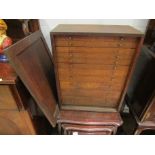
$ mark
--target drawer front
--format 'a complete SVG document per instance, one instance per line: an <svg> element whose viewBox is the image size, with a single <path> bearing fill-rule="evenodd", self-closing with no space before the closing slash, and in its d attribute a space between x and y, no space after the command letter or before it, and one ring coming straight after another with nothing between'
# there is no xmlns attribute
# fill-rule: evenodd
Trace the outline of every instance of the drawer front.
<svg viewBox="0 0 155 155"><path fill-rule="evenodd" d="M68 48L64 48L64 52L62 52L63 50L62 46L60 49L58 48L57 56L55 60L58 63L66 63L77 64L75 63L90 64L115 65L116 63L119 65L130 65L131 62L135 54L135 49L122 49L118 50L114 49L94 48L75 48L75 51L74 48L69 51L69 49Z"/></svg>
<svg viewBox="0 0 155 155"><path fill-rule="evenodd" d="M82 133L86 135L89 134L97 134L95 133L102 134L106 134L104 135L109 134L114 134L116 129L118 128L114 126L105 126L107 125L101 126L97 126L85 125L69 124L62 124L62 127L64 131L64 133L71 134L74 132L78 132L78 134L82 132Z"/></svg>
<svg viewBox="0 0 155 155"><path fill-rule="evenodd" d="M114 64L117 60L119 65L129 65L131 60L133 57L135 53L135 49L123 49L119 50L113 49L95 48L74 48L68 49L70 48L64 48L64 52L62 47L61 47L57 49L58 53L57 54L56 62L61 63L86 63L93 64L91 63L98 64Z"/></svg>
<svg viewBox="0 0 155 155"><path fill-rule="evenodd" d="M126 77L123 75L124 76L118 75L116 76L111 79L111 77L107 76L88 76L90 75L86 76L79 75L73 76L75 75L71 74L67 76L68 75L63 76L63 74L58 74L60 75L59 78L60 82L63 81L72 81L74 80L76 82L82 82L80 81L87 82L94 82L105 83L113 81L113 82L118 83L121 81L125 81Z"/></svg>
<svg viewBox="0 0 155 155"><path fill-rule="evenodd" d="M115 47L132 48L136 48L137 44L137 40L133 38L125 38L127 39L123 38L122 39L119 37L81 37L83 36L79 37L70 37L72 36L65 37L61 36L63 37L55 37L55 46L56 46L60 47L58 46L67 47L65 46L74 47L113 47L117 48Z"/></svg>
<svg viewBox="0 0 155 155"><path fill-rule="evenodd" d="M114 108L116 107L118 103L117 103L119 99L119 97L115 98L111 98L109 100L109 98L107 99L103 97L99 98L99 97L97 98L93 97L89 98L91 97L85 97L69 96L63 96L62 99L63 105L67 105L82 106L95 107L93 106L99 107L103 107L107 108L109 107Z"/></svg>
<svg viewBox="0 0 155 155"><path fill-rule="evenodd" d="M109 87L110 86L112 85L114 87L119 89L119 88L121 89L123 85L122 82L118 83L108 82L110 83L103 83L87 82L81 82L77 83L73 81L74 82L71 82L61 81L60 84L61 89L96 89L107 90Z"/></svg>
<svg viewBox="0 0 155 155"><path fill-rule="evenodd" d="M95 106L93 105L100 107L115 107L118 103L119 98L120 100L121 92L119 91L109 91L99 90L94 92L94 90L81 90L77 91L72 91L70 94L69 91L62 91L62 95L63 105L67 105L84 106Z"/></svg>
<svg viewBox="0 0 155 155"><path fill-rule="evenodd" d="M83 57L73 55L72 57L58 57L57 60L58 63L73 63L78 64L76 63L89 64L93 64L91 63L98 64L111 65L115 65L116 62L118 65L129 66L131 62L131 58L133 57L124 58L120 56L119 58L119 56L115 57L109 56L100 56L102 57L97 56L95 57L94 55L94 59L92 56L81 56Z"/></svg>
<svg viewBox="0 0 155 155"><path fill-rule="evenodd" d="M133 49L127 48L129 49L123 48L98 48L90 47L92 48L88 47L86 48L84 47L55 47L55 48L57 52L57 56L64 56L64 54L71 54L69 53L74 54L79 53L87 55L93 55L91 54L100 55L121 55L125 56L126 54L126 56L130 55L135 52L135 49Z"/></svg>
<svg viewBox="0 0 155 155"><path fill-rule="evenodd" d="M75 132L79 133L77 134L80 135L112 135L112 132L110 131L106 131L94 132L90 132L78 131L72 131L68 133L72 135L76 133Z"/></svg>
<svg viewBox="0 0 155 155"><path fill-rule="evenodd" d="M18 108L17 109L17 104L12 92L9 86L10 85L0 85L0 109L10 109L15 110L13 109L17 110Z"/></svg>
<svg viewBox="0 0 155 155"><path fill-rule="evenodd" d="M79 96L83 97L81 96L86 97L93 97L93 96L105 98L109 96L113 96L117 97L120 96L120 92L118 91L114 91L110 90L112 91L107 90L105 91L101 91L97 89L62 89L62 95L65 96L77 96L81 97Z"/></svg>
<svg viewBox="0 0 155 155"><path fill-rule="evenodd" d="M118 75L118 76L125 75L126 75L129 69L129 67L127 66L114 66L110 65L102 66L96 65L92 66L94 65L87 66L89 65L85 65L85 68L83 64L81 65L76 65L78 64L72 65L64 64L60 64L60 66L62 67L58 67L58 73L63 76L65 75L66 76L72 75L73 76L96 76L98 77L111 76L113 73L114 77ZM59 66L59 63L58 65Z"/></svg>

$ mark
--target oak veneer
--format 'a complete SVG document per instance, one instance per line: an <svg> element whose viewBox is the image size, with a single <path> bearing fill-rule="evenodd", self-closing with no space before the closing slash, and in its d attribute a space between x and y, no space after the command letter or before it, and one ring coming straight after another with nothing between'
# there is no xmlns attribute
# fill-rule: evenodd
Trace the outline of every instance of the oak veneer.
<svg viewBox="0 0 155 155"><path fill-rule="evenodd" d="M65 107L66 110L70 106L76 109L79 105L79 110L87 109L88 111L92 111L92 107L101 108L107 108L107 112L110 109L114 109L115 111L119 111L123 101L126 90L131 74L134 64L139 53L139 49L143 40L142 33L129 26L118 26L86 25L58 25L51 33L52 44L53 52L54 64L56 76L57 86L58 91L59 103L62 109ZM99 91L93 94L91 93L95 90ZM89 93L82 93L87 92Z"/></svg>

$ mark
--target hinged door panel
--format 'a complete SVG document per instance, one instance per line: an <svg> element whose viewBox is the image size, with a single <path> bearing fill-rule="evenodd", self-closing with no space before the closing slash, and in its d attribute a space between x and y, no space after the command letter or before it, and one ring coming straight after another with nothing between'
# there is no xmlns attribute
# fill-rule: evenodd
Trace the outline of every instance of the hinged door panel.
<svg viewBox="0 0 155 155"><path fill-rule="evenodd" d="M11 64L31 94L45 115L53 126L57 125L56 124L56 120L58 112L58 107L56 103L56 95L54 95L54 93L53 88L55 84L53 84L54 76L52 59L42 34L40 31L38 31L18 42L12 46L5 50L6 55L7 55Z"/></svg>

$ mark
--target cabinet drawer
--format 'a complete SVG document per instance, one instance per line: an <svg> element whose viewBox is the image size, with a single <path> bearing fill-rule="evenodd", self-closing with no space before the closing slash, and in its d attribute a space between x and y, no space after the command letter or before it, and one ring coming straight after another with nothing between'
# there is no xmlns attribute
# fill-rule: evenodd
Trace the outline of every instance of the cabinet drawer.
<svg viewBox="0 0 155 155"><path fill-rule="evenodd" d="M8 109L17 110L18 109L17 104L14 97L12 92L10 88L10 86L6 85L0 85L0 109Z"/></svg>
<svg viewBox="0 0 155 155"><path fill-rule="evenodd" d="M114 57L110 56L112 57L108 56L110 57L106 56L102 57L101 55L101 57L97 56L96 58L94 55L94 59L92 56L84 56L86 57L82 56L84 57L75 56L75 55L71 57L58 57L57 60L58 63L66 63L79 64L77 63L86 64L98 64L111 65L115 65L116 62L119 65L125 66L129 66L131 62L131 59L132 57L125 58L121 57L117 56L119 57Z"/></svg>
<svg viewBox="0 0 155 155"><path fill-rule="evenodd" d="M80 81L87 82L97 82L101 83L113 81L113 82L117 83L121 81L125 81L126 77L127 76L122 76L120 75L116 76L111 79L111 77L107 76L102 76L104 77L100 76L85 76L79 75L75 76L73 75L65 76L67 75L63 76L62 74L60 74L59 79L61 81L71 81L73 80L77 82L82 82Z"/></svg>
<svg viewBox="0 0 155 155"><path fill-rule="evenodd" d="M107 107L116 108L117 106L118 101L120 97L121 96L117 97L114 98L110 99L109 99L102 97L94 98L96 97L86 97L70 96L63 96L62 98L62 102L63 104L62 105L83 106L91 106L89 107L93 106L96 107L94 106L99 107Z"/></svg>
<svg viewBox="0 0 155 155"><path fill-rule="evenodd" d="M96 58L100 57L105 58L115 58L116 56L120 56L120 58L124 58L127 59L131 57L135 53L135 49L128 49L106 48L92 48L76 47L70 47L72 48L66 47L56 47L57 53L56 55L59 59L59 57L65 58L74 57L85 57L92 58L96 57Z"/></svg>
<svg viewBox="0 0 155 155"><path fill-rule="evenodd" d="M78 131L72 131L68 133L72 135L76 132L79 134L77 135L111 135L113 133L109 131L106 131L94 132L90 132Z"/></svg>
<svg viewBox="0 0 155 155"><path fill-rule="evenodd" d="M108 76L110 77L112 74L116 76L121 76L126 75L129 69L129 67L127 66L114 66L110 65L104 66L97 66L97 65L91 68L91 66L87 66L87 64L84 68L83 65L71 65L73 67L70 67L70 65L64 65L63 67L58 67L58 72L60 76L97 76L101 77Z"/></svg>
<svg viewBox="0 0 155 155"><path fill-rule="evenodd" d="M137 40L134 38L122 38L122 39L119 37L87 37L83 36L79 37L76 36L72 37L68 36L70 37L65 37L61 36L63 37L57 36L59 37L55 37L55 45L58 46L65 46L63 47L67 46L72 47L72 46L79 47L115 47L132 48L136 48L137 44Z"/></svg>
<svg viewBox="0 0 155 155"><path fill-rule="evenodd" d="M79 96L90 97L94 96L99 97L104 97L104 98L108 96L116 96L114 97L120 96L121 93L118 91L111 91L107 90L107 92L105 89L105 91L93 89L69 89L71 90L67 89L63 89L62 92L62 96Z"/></svg>
<svg viewBox="0 0 155 155"><path fill-rule="evenodd" d="M82 81L77 83L75 80L75 82L73 81L74 82L70 81L61 81L60 83L60 87L63 89L74 89L72 88L79 89L100 89L98 90L102 89L107 90L111 85L116 88L122 88L123 84L123 82L121 82L121 81L117 83L111 82L107 83L103 83L89 82L82 82Z"/></svg>
<svg viewBox="0 0 155 155"><path fill-rule="evenodd" d="M56 56L59 57L59 56L62 57L73 55L76 54L74 55L84 54L81 56L89 55L87 56L91 55L95 56L99 55L108 56L116 56L118 55L126 57L133 55L134 52L135 54L135 49L118 48L92 48L86 47L88 48L82 47L56 47L56 52L57 50Z"/></svg>
<svg viewBox="0 0 155 155"><path fill-rule="evenodd" d="M105 126L107 125L101 126L95 126L85 125L69 124L62 124L62 127L65 133L70 134L72 134L74 132L78 132L78 134L82 134L86 135L89 134L87 135L91 134L89 135L94 134L104 134L102 135L111 134L109 133L114 134L117 127L113 126Z"/></svg>

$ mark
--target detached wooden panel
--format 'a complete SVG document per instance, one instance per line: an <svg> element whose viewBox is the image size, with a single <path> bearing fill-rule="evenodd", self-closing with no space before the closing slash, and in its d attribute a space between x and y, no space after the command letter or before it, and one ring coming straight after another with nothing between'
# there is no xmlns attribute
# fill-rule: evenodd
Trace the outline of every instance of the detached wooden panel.
<svg viewBox="0 0 155 155"><path fill-rule="evenodd" d="M5 52L9 59L13 67L33 97L36 102L52 125L55 127L57 118L58 111L58 107L56 101L56 95L54 89L54 74L52 70L53 69L53 65L51 56L42 34L40 31L37 31L12 46L5 51Z"/></svg>
<svg viewBox="0 0 155 155"><path fill-rule="evenodd" d="M113 109L116 111L119 111L122 103L134 64L139 52L140 47L142 42L142 34L138 31L131 27L127 26L121 26L77 25L60 25L51 32L52 45L53 49L54 63L56 75L60 106L63 108L71 106L71 110L75 105L76 109L80 110L84 109L89 111L91 109L100 108Z"/></svg>

